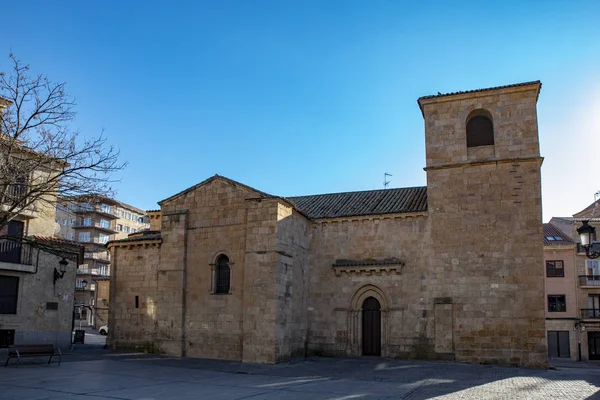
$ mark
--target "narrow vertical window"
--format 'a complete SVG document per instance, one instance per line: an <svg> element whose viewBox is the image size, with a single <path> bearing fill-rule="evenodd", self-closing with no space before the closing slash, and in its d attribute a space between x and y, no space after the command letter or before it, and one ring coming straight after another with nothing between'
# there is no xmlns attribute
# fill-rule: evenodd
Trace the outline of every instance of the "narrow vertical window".
<svg viewBox="0 0 600 400"><path fill-rule="evenodd" d="M228 256L222 255L217 259L216 268L216 273L215 280L216 278L215 293L218 294L224 294L229 293L230 287L230 272L229 261Z"/></svg>
<svg viewBox="0 0 600 400"><path fill-rule="evenodd" d="M136 295L135 298L135 308L139 308L139 296Z"/></svg>

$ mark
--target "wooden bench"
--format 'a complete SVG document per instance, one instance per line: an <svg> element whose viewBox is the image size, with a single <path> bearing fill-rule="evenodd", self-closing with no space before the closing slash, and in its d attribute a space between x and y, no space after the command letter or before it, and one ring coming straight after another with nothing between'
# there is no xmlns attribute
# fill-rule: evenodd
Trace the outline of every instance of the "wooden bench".
<svg viewBox="0 0 600 400"><path fill-rule="evenodd" d="M59 355L59 360L58 365L60 365L62 358L62 352L52 344L41 344L37 345L15 345L9 346L8 353L8 357L4 366L7 367L8 363L11 358L17 358L17 364L18 366L22 357L31 357L50 356L48 363L49 365L52 359L55 355Z"/></svg>

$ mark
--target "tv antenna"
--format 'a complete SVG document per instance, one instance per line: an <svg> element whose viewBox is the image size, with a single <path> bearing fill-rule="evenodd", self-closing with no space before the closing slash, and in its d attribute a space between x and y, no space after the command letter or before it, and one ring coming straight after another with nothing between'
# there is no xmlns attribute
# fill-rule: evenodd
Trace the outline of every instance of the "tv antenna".
<svg viewBox="0 0 600 400"><path fill-rule="evenodd" d="M387 189L389 185L390 181L387 178L392 176L393 175L386 172L385 174L384 172L384 180L383 185L384 183L384 189Z"/></svg>

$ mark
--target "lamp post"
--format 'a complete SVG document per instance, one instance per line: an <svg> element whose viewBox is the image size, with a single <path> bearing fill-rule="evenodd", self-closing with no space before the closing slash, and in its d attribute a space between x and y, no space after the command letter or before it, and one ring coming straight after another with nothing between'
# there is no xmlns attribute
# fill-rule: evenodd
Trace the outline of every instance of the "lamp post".
<svg viewBox="0 0 600 400"><path fill-rule="evenodd" d="M68 264L68 261L63 257L59 262L59 269L58 271L55 267L54 269L54 273L53 284L55 285L57 280L63 278L65 273L66 273L66 268Z"/></svg>
<svg viewBox="0 0 600 400"><path fill-rule="evenodd" d="M591 259L595 259L600 257L600 251L596 251L592 250L592 247L596 238L596 229L588 224L589 220L585 220L580 228L576 229L580 237L580 242L585 251L587 257Z"/></svg>
<svg viewBox="0 0 600 400"><path fill-rule="evenodd" d="M576 230L580 237L580 241L581 245L584 249L587 257L591 259L595 259L600 257L600 251L591 249L592 248L596 239L596 228L588 224L589 220L584 220L582 226ZM598 203L598 199L600 196L600 190L594 194L594 200L591 218L594 218L596 211L596 207Z"/></svg>

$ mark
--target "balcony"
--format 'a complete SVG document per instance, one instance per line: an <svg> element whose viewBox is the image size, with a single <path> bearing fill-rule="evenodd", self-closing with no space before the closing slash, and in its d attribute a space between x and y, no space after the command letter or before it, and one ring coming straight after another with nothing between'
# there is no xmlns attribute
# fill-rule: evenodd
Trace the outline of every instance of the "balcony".
<svg viewBox="0 0 600 400"><path fill-rule="evenodd" d="M106 254L106 252L85 252L84 256L84 260L85 259L95 260L101 263L110 263L110 254Z"/></svg>
<svg viewBox="0 0 600 400"><path fill-rule="evenodd" d="M71 211L76 214L89 214L94 213L109 219L118 219L118 216L113 212L109 212L101 207L99 206L82 205L82 206L72 208Z"/></svg>
<svg viewBox="0 0 600 400"><path fill-rule="evenodd" d="M26 265L33 265L33 250L31 244L22 242L17 239L0 239L0 262L6 263Z"/></svg>
<svg viewBox="0 0 600 400"><path fill-rule="evenodd" d="M96 284L93 283L85 285L84 287L84 285L80 283L76 283L75 290L78 291L95 291L96 289Z"/></svg>
<svg viewBox="0 0 600 400"><path fill-rule="evenodd" d="M600 319L600 309L595 309L589 308L591 309L581 309L581 318L584 319Z"/></svg>
<svg viewBox="0 0 600 400"><path fill-rule="evenodd" d="M81 267L77 269L77 275L89 275L101 277L108 277L109 275L108 269L104 268L103 269L99 268L81 268Z"/></svg>
<svg viewBox="0 0 600 400"><path fill-rule="evenodd" d="M90 224L77 224L72 226L73 229L97 229L101 231L105 232L109 234L114 234L118 232L109 226L102 226L99 221L94 221Z"/></svg>
<svg viewBox="0 0 600 400"><path fill-rule="evenodd" d="M595 287L600 288L600 275L579 275L579 286L582 287Z"/></svg>

